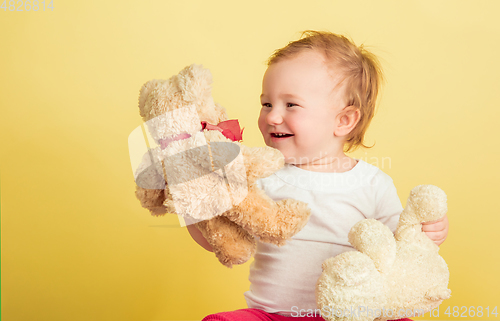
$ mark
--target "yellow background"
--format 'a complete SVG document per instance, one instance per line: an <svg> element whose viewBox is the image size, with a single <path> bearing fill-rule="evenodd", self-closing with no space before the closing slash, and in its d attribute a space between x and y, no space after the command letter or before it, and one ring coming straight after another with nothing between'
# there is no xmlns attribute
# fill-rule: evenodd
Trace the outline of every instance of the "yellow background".
<svg viewBox="0 0 500 321"><path fill-rule="evenodd" d="M136 102L141 85L152 78L168 78L190 63L200 63L212 70L214 81L213 97L245 126L244 137L247 146L264 146L257 127L261 81L268 55L307 29L327 30L351 36L357 44L366 43L381 59L388 79L379 109L366 138L376 147L351 154L381 168L393 178L404 206L411 187L425 183L440 186L448 195L451 232L440 252L450 266L452 298L442 303L439 319L458 319L444 314L447 307L500 306L498 207L499 194L498 143L500 52L500 1L344 1L322 0L300 1L57 1L53 11L23 12L0 11L1 200L2 318L8 321L33 320L199 320L207 314L246 307L243 294L249 285L247 278L249 264L228 269L219 264L213 255L196 245L174 215L159 218L151 217L136 199L127 143L128 134L141 123ZM491 315L480 320L499 320Z"/></svg>

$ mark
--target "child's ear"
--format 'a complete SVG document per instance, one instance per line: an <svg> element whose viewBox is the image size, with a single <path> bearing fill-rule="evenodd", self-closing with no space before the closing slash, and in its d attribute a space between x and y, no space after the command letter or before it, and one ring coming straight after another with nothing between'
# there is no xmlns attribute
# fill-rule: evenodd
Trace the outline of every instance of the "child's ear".
<svg viewBox="0 0 500 321"><path fill-rule="evenodd" d="M333 135L340 137L348 135L356 126L360 119L360 111L358 107L352 106L347 106L341 111L339 113L336 118L336 122L337 124Z"/></svg>

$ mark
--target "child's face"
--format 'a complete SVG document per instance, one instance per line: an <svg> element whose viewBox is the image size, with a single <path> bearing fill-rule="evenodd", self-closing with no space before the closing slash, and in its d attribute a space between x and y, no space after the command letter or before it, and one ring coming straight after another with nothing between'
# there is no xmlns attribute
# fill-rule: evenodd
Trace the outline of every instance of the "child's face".
<svg viewBox="0 0 500 321"><path fill-rule="evenodd" d="M326 66L322 55L314 51L305 51L291 58L285 59L269 66L264 76L261 99L262 107L258 122L260 130L267 145L279 150L285 155L285 162L293 164L317 164L324 163L326 159L343 155L343 142L342 137L335 136L334 132L339 120L337 115L345 106L341 88L335 88L337 81L334 74ZM277 137L276 133L288 134L282 137Z"/></svg>

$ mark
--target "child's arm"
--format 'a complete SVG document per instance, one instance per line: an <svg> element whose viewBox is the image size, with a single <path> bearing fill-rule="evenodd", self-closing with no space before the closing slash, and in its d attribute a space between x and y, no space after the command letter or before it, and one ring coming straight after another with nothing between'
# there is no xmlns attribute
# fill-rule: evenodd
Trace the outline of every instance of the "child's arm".
<svg viewBox="0 0 500 321"><path fill-rule="evenodd" d="M444 242L447 237L449 228L449 224L448 219L446 214L444 217L436 221L422 223L422 229L426 234L435 244L439 246Z"/></svg>
<svg viewBox="0 0 500 321"><path fill-rule="evenodd" d="M187 228L191 237L193 238L193 240L201 246L208 251L213 252L213 250L211 246L207 240L205 239L200 231L194 224L189 224L191 225L187 225Z"/></svg>

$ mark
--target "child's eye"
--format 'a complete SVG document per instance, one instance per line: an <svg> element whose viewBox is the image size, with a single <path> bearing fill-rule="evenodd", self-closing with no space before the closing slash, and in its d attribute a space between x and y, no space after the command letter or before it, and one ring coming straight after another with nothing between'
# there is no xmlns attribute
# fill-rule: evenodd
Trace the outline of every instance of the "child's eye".
<svg viewBox="0 0 500 321"><path fill-rule="evenodd" d="M271 107L273 106L269 103L262 103L262 106L265 107Z"/></svg>
<svg viewBox="0 0 500 321"><path fill-rule="evenodd" d="M291 103L287 103L287 107L292 107L297 106L297 104Z"/></svg>

